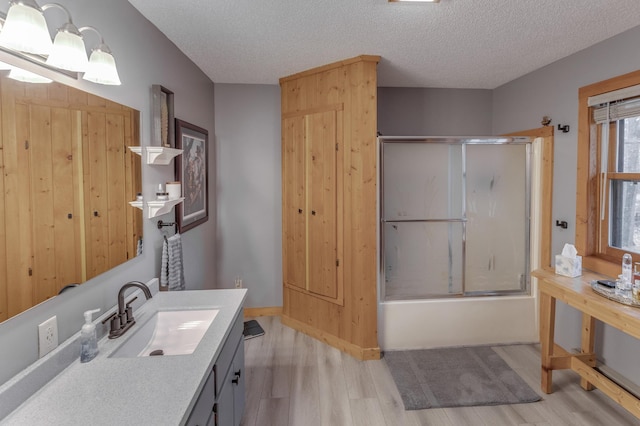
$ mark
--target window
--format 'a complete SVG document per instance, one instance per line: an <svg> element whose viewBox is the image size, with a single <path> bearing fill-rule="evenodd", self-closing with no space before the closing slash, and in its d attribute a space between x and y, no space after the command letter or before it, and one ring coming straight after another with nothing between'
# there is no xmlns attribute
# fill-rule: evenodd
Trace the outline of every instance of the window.
<svg viewBox="0 0 640 426"><path fill-rule="evenodd" d="M579 104L578 175L576 221L576 246L582 255L585 268L611 276L619 275L622 255L626 252L632 253L635 262L640 262L640 71L581 88Z"/></svg>
<svg viewBox="0 0 640 426"><path fill-rule="evenodd" d="M611 133L609 141L610 150L609 156L613 165L606 174L605 187L607 191L599 202L606 204L601 207L601 211L605 211L608 220L601 228L603 233L600 239L608 244L602 244L606 252L617 250L640 253L640 228L637 223L640 218L640 164L639 139L638 134L640 117L636 117L618 120L603 132L604 137ZM608 126L605 122L600 127Z"/></svg>
<svg viewBox="0 0 640 426"><path fill-rule="evenodd" d="M640 115L632 118L628 118L617 121L615 138L612 151L614 155L615 165L614 173L610 173L609 195L608 199L610 208L607 230L609 234L604 236L604 241L608 241L608 245L614 248L636 253L640 253L640 119Z"/></svg>

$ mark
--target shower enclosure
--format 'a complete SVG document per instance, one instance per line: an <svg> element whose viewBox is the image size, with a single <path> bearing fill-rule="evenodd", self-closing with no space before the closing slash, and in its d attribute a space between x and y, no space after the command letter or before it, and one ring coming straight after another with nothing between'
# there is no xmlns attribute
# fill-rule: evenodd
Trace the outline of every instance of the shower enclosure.
<svg viewBox="0 0 640 426"><path fill-rule="evenodd" d="M381 301L417 300L471 296L520 295L529 293L530 245L531 155L531 139L522 137L380 137L380 167Z"/></svg>

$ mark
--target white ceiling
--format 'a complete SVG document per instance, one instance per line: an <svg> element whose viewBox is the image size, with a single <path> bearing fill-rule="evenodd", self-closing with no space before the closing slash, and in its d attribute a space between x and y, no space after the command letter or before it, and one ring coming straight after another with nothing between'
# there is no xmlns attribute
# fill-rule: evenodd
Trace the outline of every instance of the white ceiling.
<svg viewBox="0 0 640 426"><path fill-rule="evenodd" d="M378 86L413 87L472 88L492 89L530 72L640 24L640 1L631 0L443 0L439 3L389 3L384 0L128 0L170 39L216 83L277 84L279 78L318 66L363 54L380 55L382 59L378 67Z"/></svg>

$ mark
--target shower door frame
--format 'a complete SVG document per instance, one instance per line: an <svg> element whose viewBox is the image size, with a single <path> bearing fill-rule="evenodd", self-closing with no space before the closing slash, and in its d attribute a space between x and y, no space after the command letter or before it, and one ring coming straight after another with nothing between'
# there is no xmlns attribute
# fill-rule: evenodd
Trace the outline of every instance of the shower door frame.
<svg viewBox="0 0 640 426"><path fill-rule="evenodd" d="M521 136L498 137L492 136L442 137L416 136L378 136L380 173L379 178L379 203L380 267L381 281L380 290L380 301L425 300L444 298L493 296L520 295L530 294L531 236L531 176L532 146L533 138ZM525 158L525 248L524 271L522 275L519 289L500 290L466 291L466 225L467 221L466 190L467 176L466 145L526 145ZM457 219L452 218L442 219L424 219L386 220L384 213L384 144L401 144L432 144L461 145L462 187L462 217ZM385 231L386 223L462 223L461 291L447 294L435 294L410 298L386 299ZM451 278L452 263L451 256L449 256L449 289L452 285ZM448 245L451 253L451 238Z"/></svg>

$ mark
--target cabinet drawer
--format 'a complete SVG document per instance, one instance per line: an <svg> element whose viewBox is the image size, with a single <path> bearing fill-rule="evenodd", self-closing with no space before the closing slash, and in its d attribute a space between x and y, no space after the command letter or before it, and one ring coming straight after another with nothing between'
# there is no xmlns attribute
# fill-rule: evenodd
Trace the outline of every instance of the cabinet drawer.
<svg viewBox="0 0 640 426"><path fill-rule="evenodd" d="M231 365L238 343L243 337L243 333L244 325L242 311L241 311L232 327L229 335L219 356L218 357L213 369L215 380L215 392L216 398L219 396L224 380Z"/></svg>

